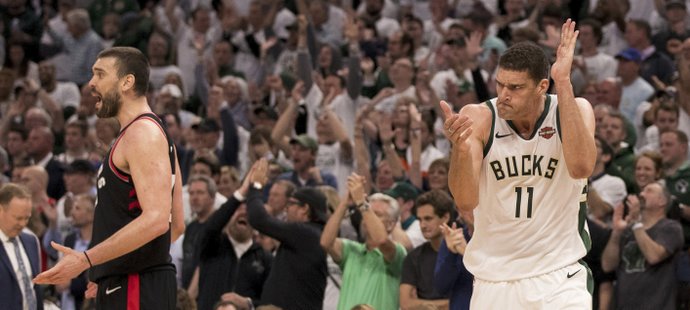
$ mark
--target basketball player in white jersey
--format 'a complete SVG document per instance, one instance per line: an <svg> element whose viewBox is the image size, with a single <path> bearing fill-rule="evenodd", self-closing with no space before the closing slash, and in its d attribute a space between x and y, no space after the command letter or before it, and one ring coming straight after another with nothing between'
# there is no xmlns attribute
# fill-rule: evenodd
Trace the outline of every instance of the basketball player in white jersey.
<svg viewBox="0 0 690 310"><path fill-rule="evenodd" d="M571 67L578 34L574 22L568 20L563 25L555 63L550 67L556 95L547 94L549 66L546 56L541 48L530 43L515 44L500 57L496 80L498 97L485 103L465 106L459 113L454 113L446 102L440 102L445 115L445 133L453 145L449 178L449 186L460 211L474 210L475 230L464 257L464 264L476 278L471 303L471 309L592 309L592 280L590 271L581 261L591 244L585 220L586 208L586 185L595 163L596 150L594 137L595 121L590 103L581 98L575 98L570 80Z"/></svg>

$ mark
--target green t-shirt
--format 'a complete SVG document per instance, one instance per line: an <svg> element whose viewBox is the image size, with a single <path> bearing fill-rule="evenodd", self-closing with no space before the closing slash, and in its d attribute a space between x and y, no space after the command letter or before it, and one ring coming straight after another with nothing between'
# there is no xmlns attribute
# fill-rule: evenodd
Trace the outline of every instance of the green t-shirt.
<svg viewBox="0 0 690 310"><path fill-rule="evenodd" d="M341 270L343 270L343 278L338 305L338 310L349 310L354 306L360 304L367 304L372 306L376 309L399 309L399 288L402 269L406 251L402 245L396 243L396 255L391 263L386 263L380 249L368 251L365 244L343 239L342 259L340 263Z"/></svg>

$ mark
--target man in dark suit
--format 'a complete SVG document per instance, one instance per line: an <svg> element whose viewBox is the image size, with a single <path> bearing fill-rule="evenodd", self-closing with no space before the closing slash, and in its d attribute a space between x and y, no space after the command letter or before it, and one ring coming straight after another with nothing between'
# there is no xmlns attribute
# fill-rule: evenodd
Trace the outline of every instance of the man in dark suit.
<svg viewBox="0 0 690 310"><path fill-rule="evenodd" d="M60 199L65 193L65 188L63 176L64 172L64 166L54 157L52 152L55 138L51 130L47 127L43 126L32 128L28 135L27 148L28 154L34 164L44 167L49 176L49 180L47 190L48 195L52 198L56 200Z"/></svg>
<svg viewBox="0 0 690 310"><path fill-rule="evenodd" d="M36 309L43 310L43 303L42 288L32 283L32 279L40 273L39 243L35 235L23 231L31 215L32 208L31 195L24 186L9 183L0 188L0 242L2 246L0 246L0 299L3 304L2 308L10 310Z"/></svg>

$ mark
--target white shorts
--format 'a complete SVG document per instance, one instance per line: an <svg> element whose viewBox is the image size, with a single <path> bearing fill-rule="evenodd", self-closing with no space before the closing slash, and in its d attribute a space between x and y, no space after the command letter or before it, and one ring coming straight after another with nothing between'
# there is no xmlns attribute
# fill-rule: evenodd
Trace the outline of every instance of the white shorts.
<svg viewBox="0 0 690 310"><path fill-rule="evenodd" d="M593 280L591 272L585 263L578 262L555 271L535 277L513 281L497 282L475 279L470 309L579 309L592 309L592 298Z"/></svg>

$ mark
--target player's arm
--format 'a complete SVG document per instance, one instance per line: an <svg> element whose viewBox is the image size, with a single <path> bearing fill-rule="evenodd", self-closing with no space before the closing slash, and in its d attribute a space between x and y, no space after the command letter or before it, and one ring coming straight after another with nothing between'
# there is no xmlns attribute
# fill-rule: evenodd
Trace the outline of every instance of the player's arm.
<svg viewBox="0 0 690 310"><path fill-rule="evenodd" d="M128 253L140 247L168 231L172 203L171 191L172 173L168 157L168 143L155 122L141 121L132 124L119 146L129 169L135 187L142 212L138 217L98 245L87 251L93 265L104 263Z"/></svg>
<svg viewBox="0 0 690 310"><path fill-rule="evenodd" d="M449 300L447 299L432 300L420 299L417 297L416 287L405 283L401 283L399 291L400 297L400 308L403 310L411 309L415 309L424 305L433 305L439 309L447 309L449 304Z"/></svg>
<svg viewBox="0 0 690 310"><path fill-rule="evenodd" d="M448 182L449 187L459 210L471 211L477 206L479 198L479 189L478 184L483 154L485 135L490 132L491 120L491 112L487 106L479 104L466 105L459 113L454 113L448 104L442 101L441 106L445 117L444 132L452 145Z"/></svg>
<svg viewBox="0 0 690 310"><path fill-rule="evenodd" d="M179 163L179 159L175 156L176 165L175 183L173 189L171 220L171 243L175 242L185 231L184 214L183 208L182 191L183 184L182 182L181 171Z"/></svg>
<svg viewBox="0 0 690 310"><path fill-rule="evenodd" d="M589 177L593 171L596 159L596 148L594 139L595 121L591 105L588 101L582 98L575 98L570 78L573 56L578 34L575 30L575 23L569 20L562 25L561 37L557 52L557 59L550 70L558 99L561 136L564 156L569 173L572 178L579 179Z"/></svg>
<svg viewBox="0 0 690 310"><path fill-rule="evenodd" d="M170 230L170 222L172 203L171 189L172 185L171 168L168 159L168 144L158 125L152 122L141 121L132 124L123 138L118 149L128 166L132 180L136 186L137 195L142 213L138 217L111 236L96 246L82 253L53 243L53 247L64 254L63 259L54 267L36 277L33 281L38 284L50 284L68 281L93 265L101 264L131 252Z"/></svg>

